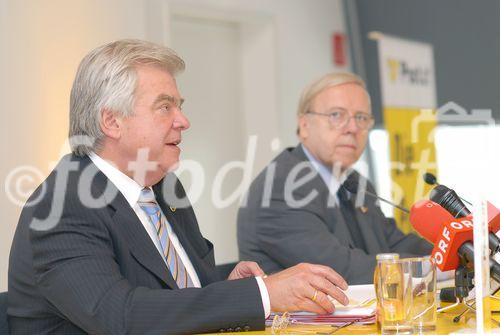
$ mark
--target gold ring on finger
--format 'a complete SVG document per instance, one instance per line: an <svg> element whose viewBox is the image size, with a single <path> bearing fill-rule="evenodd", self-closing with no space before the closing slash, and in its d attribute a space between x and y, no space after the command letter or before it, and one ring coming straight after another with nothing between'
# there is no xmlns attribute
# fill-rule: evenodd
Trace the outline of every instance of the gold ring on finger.
<svg viewBox="0 0 500 335"><path fill-rule="evenodd" d="M318 290L316 289L313 296L312 297L311 299L314 303L316 301L318 293Z"/></svg>

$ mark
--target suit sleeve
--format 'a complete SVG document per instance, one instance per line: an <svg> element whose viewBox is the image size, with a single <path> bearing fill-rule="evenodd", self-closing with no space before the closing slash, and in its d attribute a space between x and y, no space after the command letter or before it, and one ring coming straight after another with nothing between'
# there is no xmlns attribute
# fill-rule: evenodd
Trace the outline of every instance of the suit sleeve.
<svg viewBox="0 0 500 335"><path fill-rule="evenodd" d="M371 205L375 208L383 231L384 237L391 252L399 253L401 257L412 257L426 255L430 254L432 250L432 245L421 237L414 233L405 234L398 228L394 219L392 218L387 218L381 211L379 206L374 204L373 199ZM376 195L376 190L372 184L369 181L367 186L370 192Z"/></svg>
<svg viewBox="0 0 500 335"><path fill-rule="evenodd" d="M432 250L432 244L431 244L415 234L415 233L404 234L396 225L395 220L391 218L386 218L387 222L384 226L384 231L386 239L387 240L391 250L400 254L401 257L408 257L425 255L429 255Z"/></svg>
<svg viewBox="0 0 500 335"><path fill-rule="evenodd" d="M99 222L99 215L91 214L84 218L65 214L55 228L48 231L39 231L31 230L30 238L37 284L41 293L54 308L54 312L67 319L86 332L94 334L167 334L213 332L230 327L264 329L264 313L258 285L254 278L231 281L216 282L201 288L191 288L179 290L155 289L144 287L133 287L121 274L112 249L113 241L105 225Z"/></svg>
<svg viewBox="0 0 500 335"><path fill-rule="evenodd" d="M351 248L342 243L328 228L324 218L319 216L315 210L309 206L301 208L290 208L283 199L273 199L268 207L260 208L255 218L258 242L263 251L285 268L304 262L322 264L331 267L346 279L348 283L353 284L373 282L372 274L375 264L373 255L369 255L360 249Z"/></svg>
<svg viewBox="0 0 500 335"><path fill-rule="evenodd" d="M308 202L305 206L294 208L287 204L283 195L282 189L276 189L273 193L268 206L261 206L263 190L263 180L258 180L253 186L249 194L249 207L240 209L239 220L245 221L247 225L254 225L259 247L270 257L284 268L303 262L315 263L330 266L347 280L348 284L364 284L373 282L373 272L376 262L374 254L367 254L364 250L350 246L346 241L341 241L328 227L335 226L335 222L326 222L334 219L333 215L329 219L325 213L326 203L321 195L317 194L316 199ZM386 218L377 206L372 203L369 205L374 208L374 223L383 227L375 227L381 233L380 238L385 239L383 244L388 246L387 252L399 252L403 257L429 254L431 250L430 244L421 238L413 234L405 235L396 226L394 220ZM296 199L304 199L312 192L309 186L295 192ZM283 185L285 181L278 179L274 185Z"/></svg>

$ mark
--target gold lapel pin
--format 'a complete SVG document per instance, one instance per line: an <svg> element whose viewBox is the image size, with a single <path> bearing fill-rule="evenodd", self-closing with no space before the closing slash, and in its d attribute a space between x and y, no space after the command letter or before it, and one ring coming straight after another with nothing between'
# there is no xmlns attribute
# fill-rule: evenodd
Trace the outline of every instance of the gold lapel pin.
<svg viewBox="0 0 500 335"><path fill-rule="evenodd" d="M176 207L170 206L169 207L171 211L171 212L175 212L176 211Z"/></svg>
<svg viewBox="0 0 500 335"><path fill-rule="evenodd" d="M362 213L367 213L368 211L368 207L364 206L361 206L360 209Z"/></svg>

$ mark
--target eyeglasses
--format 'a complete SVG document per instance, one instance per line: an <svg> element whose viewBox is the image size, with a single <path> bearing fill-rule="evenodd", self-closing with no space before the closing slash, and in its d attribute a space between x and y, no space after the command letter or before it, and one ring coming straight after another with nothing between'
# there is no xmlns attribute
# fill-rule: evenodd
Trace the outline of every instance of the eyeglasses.
<svg viewBox="0 0 500 335"><path fill-rule="evenodd" d="M349 113L345 110L336 110L329 113L322 113L310 111L307 111L306 114L310 114L323 116L327 116L330 124L332 128L339 129L343 128L347 125L351 118L354 118L357 127L363 130L370 129L374 126L374 119L372 115L367 113L359 112L350 117Z"/></svg>

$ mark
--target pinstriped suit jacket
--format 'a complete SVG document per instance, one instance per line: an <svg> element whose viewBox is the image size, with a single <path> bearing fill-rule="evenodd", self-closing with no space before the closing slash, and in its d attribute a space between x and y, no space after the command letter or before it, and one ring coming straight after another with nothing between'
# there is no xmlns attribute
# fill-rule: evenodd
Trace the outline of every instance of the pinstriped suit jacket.
<svg viewBox="0 0 500 335"><path fill-rule="evenodd" d="M180 183L174 175L170 174L153 187L159 204L180 240L195 268L202 284L202 288L178 289L170 273L136 215L125 199L88 157L65 156L47 179L29 199L35 203L23 209L12 245L9 264L9 323L12 334L170 334L217 331L230 328L246 330L262 329L264 325L264 313L259 288L254 278L231 281L218 281L212 244L202 237L192 208ZM94 200L91 209L80 200L90 194ZM184 208L172 198L173 191L181 199L186 199ZM43 231L33 219L45 219ZM62 211L57 216L57 204ZM170 206L178 207L174 212Z"/></svg>

